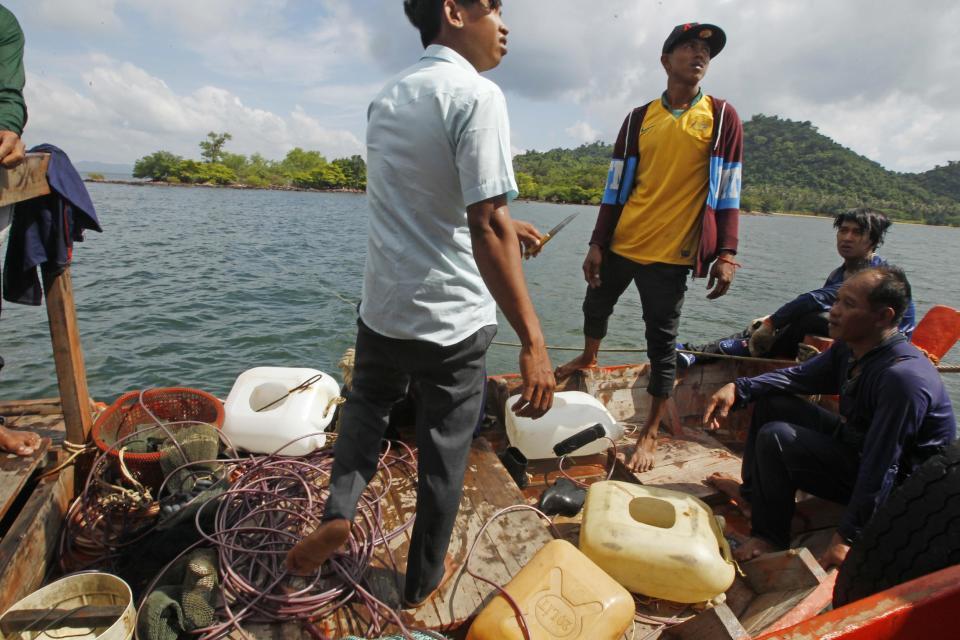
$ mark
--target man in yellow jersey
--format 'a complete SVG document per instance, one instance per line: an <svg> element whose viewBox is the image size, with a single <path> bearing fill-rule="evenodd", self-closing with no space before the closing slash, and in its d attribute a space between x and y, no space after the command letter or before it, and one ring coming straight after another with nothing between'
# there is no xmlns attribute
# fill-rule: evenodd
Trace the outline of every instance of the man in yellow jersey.
<svg viewBox="0 0 960 640"><path fill-rule="evenodd" d="M627 453L626 464L635 472L652 469L659 424L664 415L676 376L676 340L688 272L699 278L709 275L707 298L715 299L727 293L735 272L742 158L742 124L734 108L724 100L703 94L700 85L712 59L725 47L725 33L716 25L691 23L676 26L663 44L661 63L667 75L667 89L659 98L630 111L616 140L605 192L583 269L588 288L583 305L585 346L581 355L556 370L558 378L597 364L597 354L615 304L632 281L637 287L641 299L651 374L647 389L652 397L646 424L633 451Z"/></svg>

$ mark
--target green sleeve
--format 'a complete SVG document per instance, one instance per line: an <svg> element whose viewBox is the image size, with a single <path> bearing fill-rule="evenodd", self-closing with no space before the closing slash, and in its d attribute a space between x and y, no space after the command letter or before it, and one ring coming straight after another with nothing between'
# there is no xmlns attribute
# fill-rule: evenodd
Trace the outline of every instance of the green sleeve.
<svg viewBox="0 0 960 640"><path fill-rule="evenodd" d="M27 110L23 95L23 89L25 82L25 74L23 65L24 35L16 17L7 9L0 4L0 130L9 130L21 135L27 120Z"/></svg>

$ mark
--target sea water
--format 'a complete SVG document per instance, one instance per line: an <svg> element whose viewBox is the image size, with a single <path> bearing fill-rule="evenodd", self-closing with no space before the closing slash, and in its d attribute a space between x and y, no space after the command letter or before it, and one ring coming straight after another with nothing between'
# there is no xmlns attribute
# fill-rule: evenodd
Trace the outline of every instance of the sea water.
<svg viewBox="0 0 960 640"><path fill-rule="evenodd" d="M89 184L105 233L88 233L86 242L76 245L72 271L79 326L91 395L108 402L130 389L177 385L198 387L224 398L238 374L254 366L310 367L338 375L337 362L354 341L366 243L367 203L364 195ZM716 301L706 300L706 280L690 280L683 311L680 340L699 342L728 335L800 293L820 286L828 273L839 264L830 219L780 216L741 216L739 261L743 264L728 295ZM540 256L524 263L528 285L550 346L582 347L582 301L585 288L581 267L596 214L596 207L516 202L510 212L545 231L575 210L582 213L550 242ZM909 272L919 316L936 303L960 307L960 229L894 224L880 253ZM25 399L56 396L57 387L45 309L4 303L0 320L0 354L8 364L0 373L0 399ZM642 316L638 296L631 287L616 308L604 347L637 350L644 345ZM489 373L518 371L517 348L493 345L486 362ZM601 364L645 361L642 352L601 353ZM960 407L960 374L945 374L954 404ZM497 341L516 342L515 334L501 316ZM555 366L574 356L574 351L550 351ZM960 348L955 347L944 361L960 363Z"/></svg>

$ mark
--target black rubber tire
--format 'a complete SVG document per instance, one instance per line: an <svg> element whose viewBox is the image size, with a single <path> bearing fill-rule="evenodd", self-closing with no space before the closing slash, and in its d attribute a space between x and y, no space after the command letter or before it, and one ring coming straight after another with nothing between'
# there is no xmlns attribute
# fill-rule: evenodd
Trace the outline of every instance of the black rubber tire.
<svg viewBox="0 0 960 640"><path fill-rule="evenodd" d="M926 461L899 487L893 491L886 503L879 508L849 552L838 573L833 596L835 608L916 578L960 563L960 443L954 443L945 452Z"/></svg>

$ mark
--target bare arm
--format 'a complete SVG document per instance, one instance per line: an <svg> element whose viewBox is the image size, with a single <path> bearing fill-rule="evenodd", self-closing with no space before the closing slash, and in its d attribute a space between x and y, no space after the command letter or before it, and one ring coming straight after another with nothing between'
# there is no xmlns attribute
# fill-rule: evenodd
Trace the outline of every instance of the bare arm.
<svg viewBox="0 0 960 640"><path fill-rule="evenodd" d="M520 371L524 384L520 399L512 408L519 416L541 417L552 405L555 382L541 327L529 295L521 266L520 245L509 211L505 195L468 205L467 212L474 257L484 281L498 305L519 337L522 345L520 355Z"/></svg>

